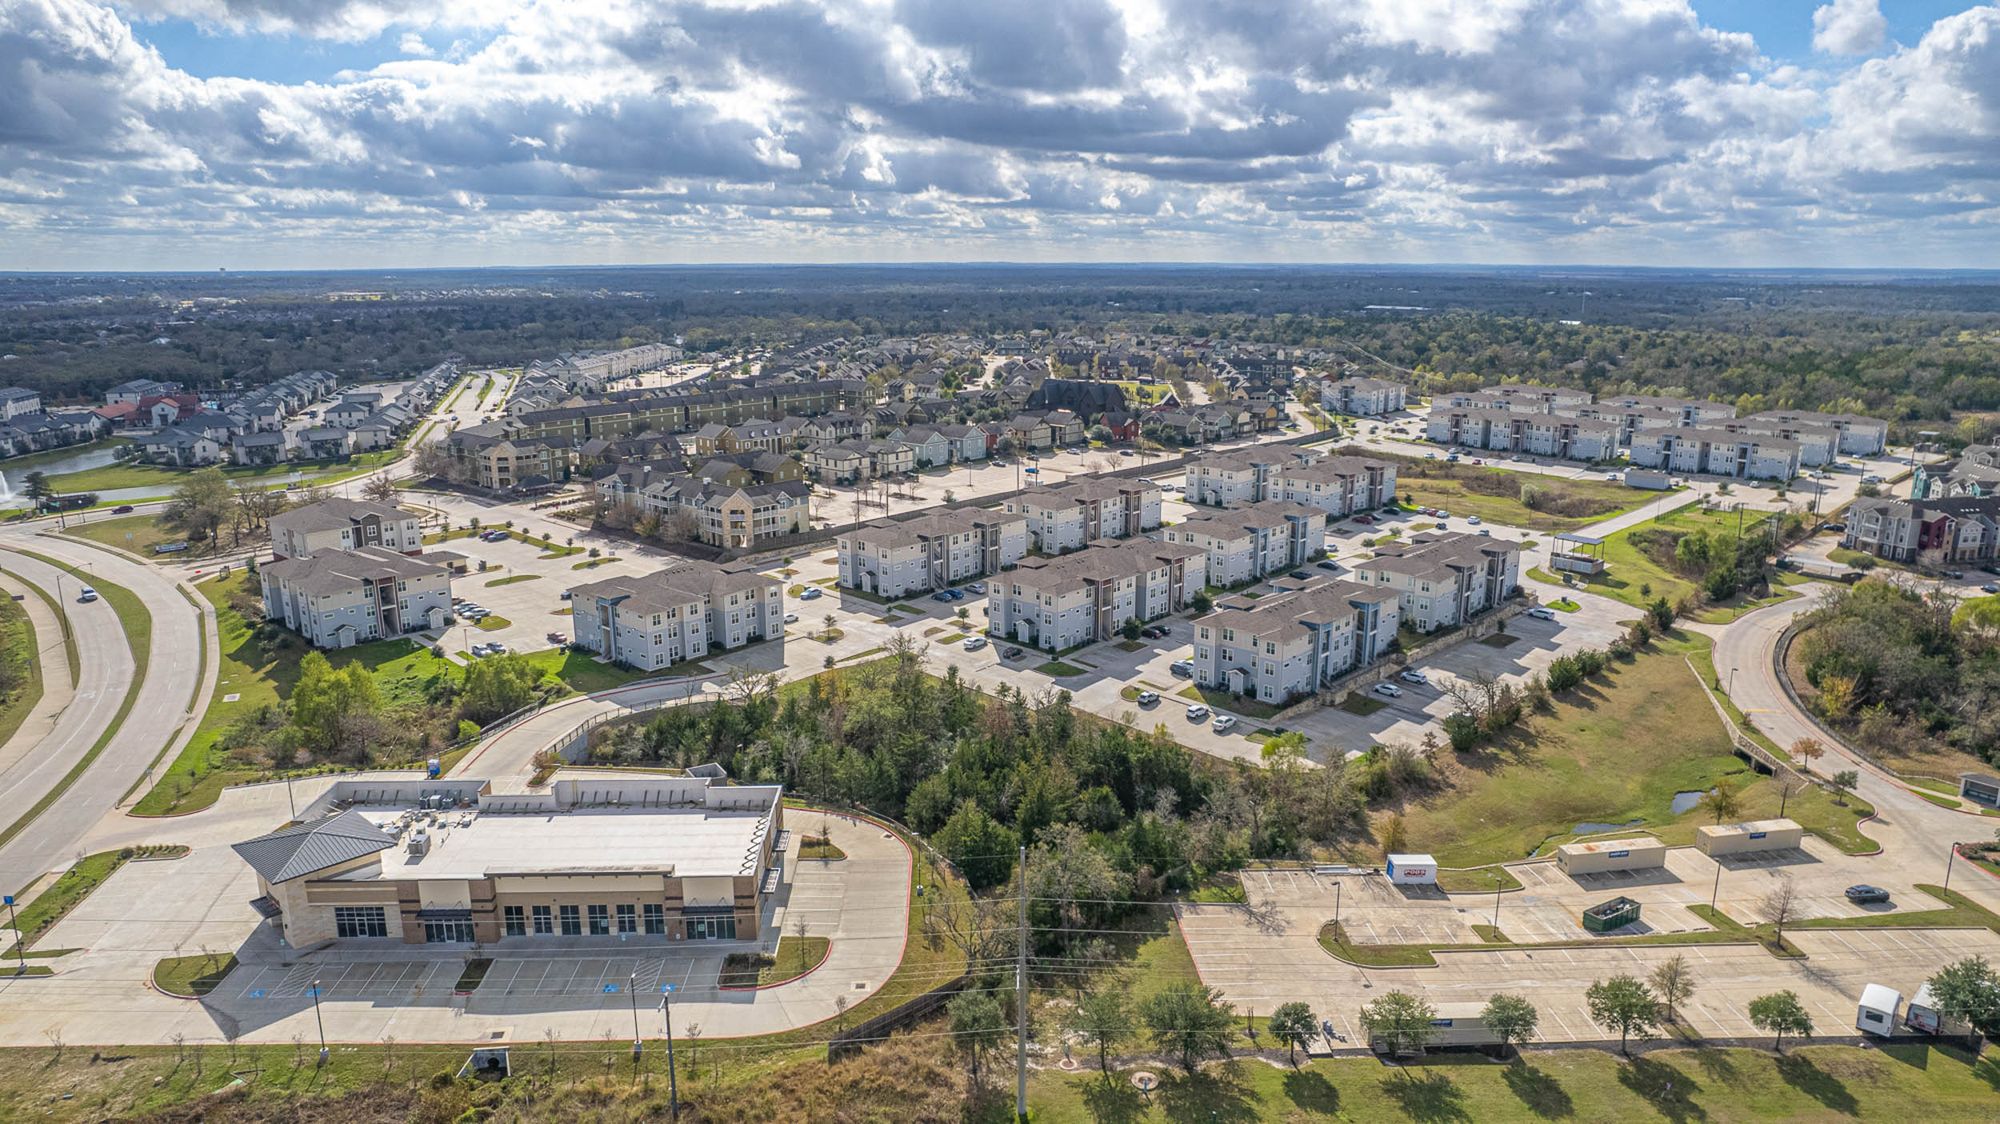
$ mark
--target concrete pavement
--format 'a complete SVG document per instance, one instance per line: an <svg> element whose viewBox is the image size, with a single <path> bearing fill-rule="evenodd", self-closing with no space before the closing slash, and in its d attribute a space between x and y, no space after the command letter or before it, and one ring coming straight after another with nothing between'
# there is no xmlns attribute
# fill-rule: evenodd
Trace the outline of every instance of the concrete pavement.
<svg viewBox="0 0 2000 1124"><path fill-rule="evenodd" d="M33 631L34 651L33 658L41 673L42 694L5 745L0 747L0 807L6 806L4 794L6 773L54 734L60 717L73 701L77 684L72 680L63 620L34 587L14 574L0 577L0 589L17 598Z"/></svg>

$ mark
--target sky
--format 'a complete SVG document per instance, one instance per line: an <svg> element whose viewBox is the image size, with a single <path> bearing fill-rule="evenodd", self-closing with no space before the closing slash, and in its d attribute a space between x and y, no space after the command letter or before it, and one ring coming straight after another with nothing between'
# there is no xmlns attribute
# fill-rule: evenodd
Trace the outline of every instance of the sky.
<svg viewBox="0 0 2000 1124"><path fill-rule="evenodd" d="M2000 2L1954 0L399 0L0 0L0 270L300 269L735 262L1027 261L1579 264L1740 267L1994 267L2000 254Z"/></svg>

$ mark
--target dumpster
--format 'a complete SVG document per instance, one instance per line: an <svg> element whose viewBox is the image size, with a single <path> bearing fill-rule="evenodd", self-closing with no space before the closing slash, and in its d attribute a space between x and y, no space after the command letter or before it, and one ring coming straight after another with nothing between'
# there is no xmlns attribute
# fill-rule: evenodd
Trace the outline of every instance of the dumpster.
<svg viewBox="0 0 2000 1124"><path fill-rule="evenodd" d="M1583 927L1591 933L1603 933L1612 931L1638 921L1641 914L1641 902L1621 896L1588 908L1582 914Z"/></svg>

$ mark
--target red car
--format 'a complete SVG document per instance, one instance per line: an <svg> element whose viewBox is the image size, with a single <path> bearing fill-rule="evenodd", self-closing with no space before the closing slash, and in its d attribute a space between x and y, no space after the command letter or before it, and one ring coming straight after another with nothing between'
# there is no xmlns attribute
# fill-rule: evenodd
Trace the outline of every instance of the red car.
<svg viewBox="0 0 2000 1124"><path fill-rule="evenodd" d="M1372 516L1364 514L1355 517L1355 522L1363 524L1373 524L1374 520Z"/></svg>

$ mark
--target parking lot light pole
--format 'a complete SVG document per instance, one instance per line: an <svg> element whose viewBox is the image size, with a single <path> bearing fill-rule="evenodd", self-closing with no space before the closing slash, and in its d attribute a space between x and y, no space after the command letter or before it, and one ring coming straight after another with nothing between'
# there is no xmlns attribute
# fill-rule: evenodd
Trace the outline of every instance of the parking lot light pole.
<svg viewBox="0 0 2000 1124"><path fill-rule="evenodd" d="M1942 889L1949 891L1949 882L1955 860L1957 848L1957 843L1952 843L1948 851L1948 856L1947 867L1944 878Z"/></svg>
<svg viewBox="0 0 2000 1124"><path fill-rule="evenodd" d="M9 928L15 932L15 947L17 954L17 974L25 975L27 970L25 962L25 938L18 927L15 896L10 894L5 896L4 901L9 913Z"/></svg>
<svg viewBox="0 0 2000 1124"><path fill-rule="evenodd" d="M674 1045L671 1023L670 998L675 986L669 983L661 985L661 1008L666 1042L669 1071L670 1093L670 1120L678 1121L677 1079L675 1066Z"/></svg>
<svg viewBox="0 0 2000 1124"><path fill-rule="evenodd" d="M1722 865L1719 860L1716 860L1716 869L1710 904L1712 910L1715 909L1719 894L1719 881L1722 870Z"/></svg>
<svg viewBox="0 0 2000 1124"><path fill-rule="evenodd" d="M1496 878L1495 901L1492 924L1497 934L1501 900L1502 886Z"/></svg>
<svg viewBox="0 0 2000 1124"><path fill-rule="evenodd" d="M1335 930L1337 939L1339 935L1341 893L1343 885L1341 881L1336 881L1335 885L1336 893L1336 905L1334 919Z"/></svg>
<svg viewBox="0 0 2000 1124"><path fill-rule="evenodd" d="M642 1052L642 1042L636 1003L636 970L630 974L628 985L634 1031L632 1053L636 1065L640 1061Z"/></svg>
<svg viewBox="0 0 2000 1124"><path fill-rule="evenodd" d="M312 985L312 993L316 1023L320 1040L319 1065L324 1068L328 1060L329 1051L325 1041L323 1020L320 1008L321 981L315 978Z"/></svg>

